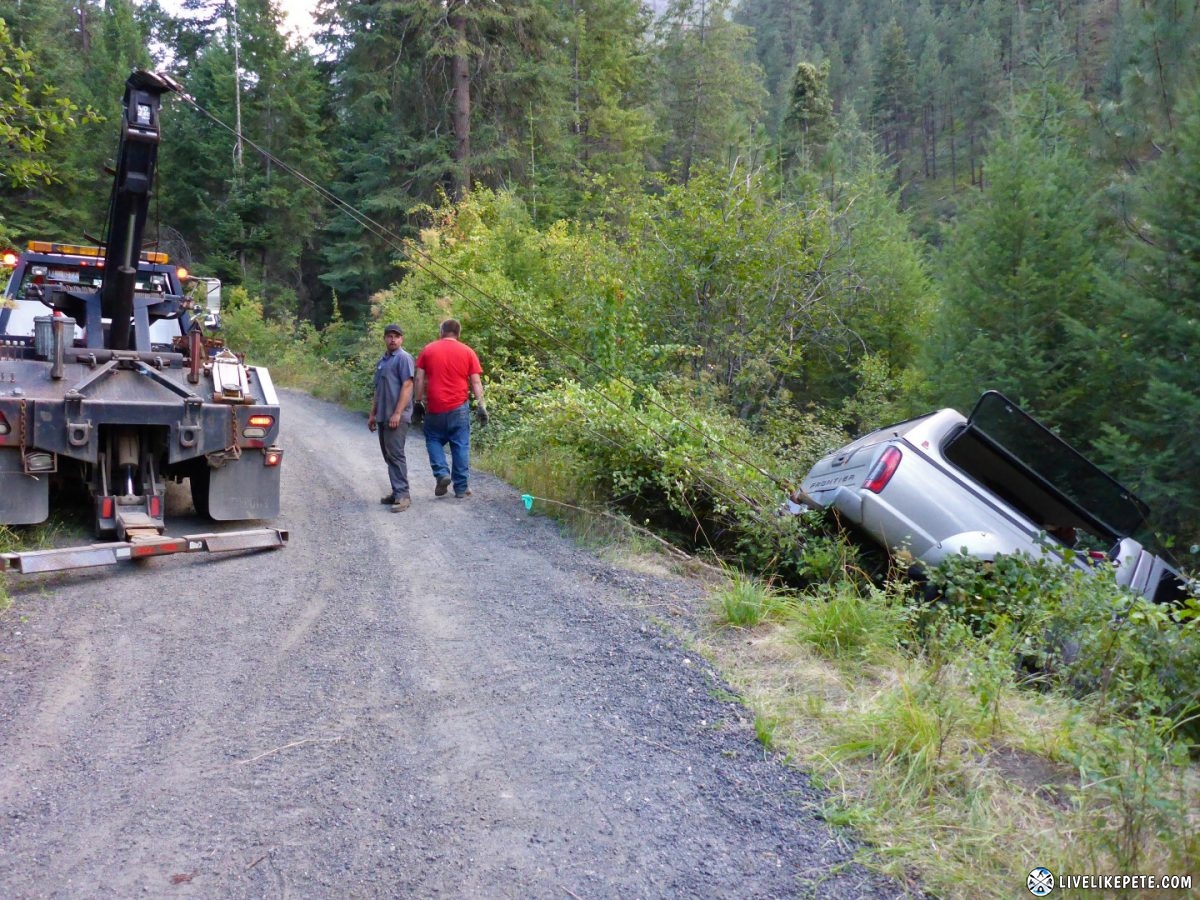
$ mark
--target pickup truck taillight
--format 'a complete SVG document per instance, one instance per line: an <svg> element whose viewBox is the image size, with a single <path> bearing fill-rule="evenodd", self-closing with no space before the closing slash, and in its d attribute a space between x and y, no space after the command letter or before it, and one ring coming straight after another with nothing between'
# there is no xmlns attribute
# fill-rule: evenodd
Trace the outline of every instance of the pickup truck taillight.
<svg viewBox="0 0 1200 900"><path fill-rule="evenodd" d="M902 458L901 450L893 446L888 446L870 472L863 487L867 490L879 494L887 484L894 474Z"/></svg>

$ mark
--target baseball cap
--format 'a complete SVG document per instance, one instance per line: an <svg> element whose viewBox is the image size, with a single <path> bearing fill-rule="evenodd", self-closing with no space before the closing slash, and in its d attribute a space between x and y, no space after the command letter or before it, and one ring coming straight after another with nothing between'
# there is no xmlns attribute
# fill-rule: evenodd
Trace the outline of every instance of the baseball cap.
<svg viewBox="0 0 1200 900"><path fill-rule="evenodd" d="M401 336L404 336L404 332L398 324L390 323L384 329L384 334L392 333L393 332Z"/></svg>

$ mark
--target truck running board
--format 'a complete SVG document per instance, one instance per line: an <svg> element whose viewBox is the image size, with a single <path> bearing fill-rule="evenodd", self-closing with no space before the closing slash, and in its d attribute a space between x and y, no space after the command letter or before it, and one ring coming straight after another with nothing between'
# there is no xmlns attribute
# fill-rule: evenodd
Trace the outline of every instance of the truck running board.
<svg viewBox="0 0 1200 900"><path fill-rule="evenodd" d="M51 572L111 565L122 562L180 553L203 552L217 552L252 549L273 549L287 546L289 531L273 528L247 530L173 537L162 535L139 536L133 541L102 543L87 546L0 554L0 569L27 574Z"/></svg>

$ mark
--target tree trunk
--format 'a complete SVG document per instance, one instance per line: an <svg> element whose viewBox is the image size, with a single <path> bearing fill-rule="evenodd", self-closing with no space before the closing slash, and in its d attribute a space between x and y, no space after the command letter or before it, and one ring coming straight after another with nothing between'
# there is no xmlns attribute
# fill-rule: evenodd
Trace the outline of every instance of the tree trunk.
<svg viewBox="0 0 1200 900"><path fill-rule="evenodd" d="M455 144L452 156L456 164L454 175L454 199L459 200L471 187L470 117L471 111L469 60L467 50L466 20L461 12L462 3L455 3L449 14L449 22L455 35L455 51L452 56L452 75L454 98L453 125Z"/></svg>

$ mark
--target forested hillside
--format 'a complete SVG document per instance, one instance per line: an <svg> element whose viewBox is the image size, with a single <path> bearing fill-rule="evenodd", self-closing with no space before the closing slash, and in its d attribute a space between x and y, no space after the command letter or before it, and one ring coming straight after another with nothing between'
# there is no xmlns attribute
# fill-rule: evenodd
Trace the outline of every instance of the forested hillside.
<svg viewBox="0 0 1200 900"><path fill-rule="evenodd" d="M519 391L601 387L633 409L652 396L721 414L725 439L767 453L766 474L782 480L840 435L938 404L969 405L983 388L1002 388L1129 482L1161 513L1157 525L1185 551L1200 535L1200 101L1197 63L1200 21L1196 0L677 0L656 9L633 0L502 0L489 4L323 0L313 43L282 35L282 15L272 0L185 0L178 15L157 3L0 0L1 240L101 238L123 79L132 66L162 67L185 85L195 104L174 100L167 106L153 232L174 258L221 279L267 332L302 339L352 385L375 349L366 325L382 310L407 316L419 336L447 312L461 316L520 409ZM608 459L613 496L674 489ZM779 486L763 478L763 503Z"/></svg>

